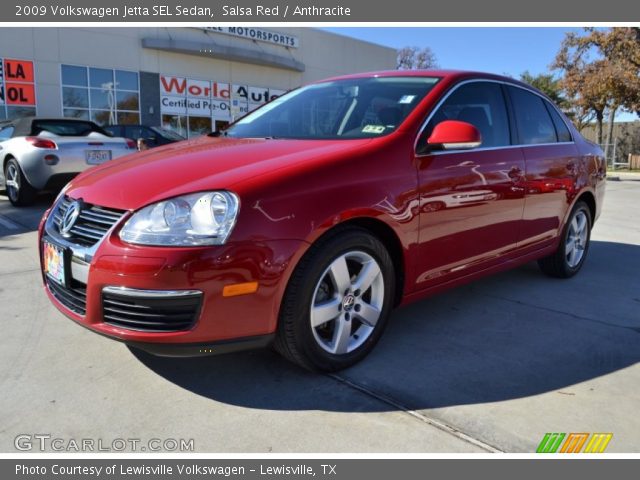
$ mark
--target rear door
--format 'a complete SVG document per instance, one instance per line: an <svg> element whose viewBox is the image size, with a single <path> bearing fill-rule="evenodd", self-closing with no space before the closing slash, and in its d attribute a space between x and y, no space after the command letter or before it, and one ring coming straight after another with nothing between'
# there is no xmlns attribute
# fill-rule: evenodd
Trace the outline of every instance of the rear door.
<svg viewBox="0 0 640 480"><path fill-rule="evenodd" d="M522 151L525 158L525 202L522 227L520 231L519 246L525 247L537 244L541 246L552 241L558 233L573 195L575 181L580 165L577 149L569 130L557 111L546 99L526 89L510 85L508 89L517 127L518 143L522 145Z"/></svg>
<svg viewBox="0 0 640 480"><path fill-rule="evenodd" d="M420 235L419 239L421 275L418 280L418 288L427 288L431 284L462 276L504 260L504 255L516 248L524 203L524 190L520 182L525 169L522 149L512 145L511 124L507 110L503 86L496 82L478 80L463 84L453 91L434 112L420 137L419 142L425 142L436 125L445 120L459 120L473 124L482 134L482 144L478 149L434 152L418 156L420 203ZM416 151L422 151L420 143Z"/></svg>

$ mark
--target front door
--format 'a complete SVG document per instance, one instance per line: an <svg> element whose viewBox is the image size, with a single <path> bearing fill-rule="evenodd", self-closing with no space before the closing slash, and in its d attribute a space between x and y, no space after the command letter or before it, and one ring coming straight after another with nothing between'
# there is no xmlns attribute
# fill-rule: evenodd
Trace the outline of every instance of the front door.
<svg viewBox="0 0 640 480"><path fill-rule="evenodd" d="M522 149L512 145L510 123L506 106L503 88L498 82L475 81L463 84L453 91L437 109L421 135L418 147L419 153L436 123L446 120L461 120L472 124L481 132L482 144L477 149L453 151L439 151L418 155L420 209L419 256L420 262L417 289L426 288L438 283L466 275L504 260L504 255L516 249L523 214L525 165Z"/></svg>

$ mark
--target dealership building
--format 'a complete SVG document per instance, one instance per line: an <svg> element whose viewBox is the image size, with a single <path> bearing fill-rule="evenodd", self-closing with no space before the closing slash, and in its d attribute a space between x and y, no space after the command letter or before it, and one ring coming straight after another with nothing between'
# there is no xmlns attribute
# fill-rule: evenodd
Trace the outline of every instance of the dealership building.
<svg viewBox="0 0 640 480"><path fill-rule="evenodd" d="M0 28L0 119L31 115L90 119L100 124L142 124L170 128L188 137L223 128L230 122L275 97L304 83L342 74L395 68L396 52L392 49L313 28L281 28L235 27L99 28L76 27L72 28Z"/></svg>

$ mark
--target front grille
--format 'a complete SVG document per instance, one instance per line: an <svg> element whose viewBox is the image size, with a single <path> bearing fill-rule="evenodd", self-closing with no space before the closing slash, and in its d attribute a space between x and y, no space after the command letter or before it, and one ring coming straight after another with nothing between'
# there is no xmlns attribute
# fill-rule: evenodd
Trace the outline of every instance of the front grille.
<svg viewBox="0 0 640 480"><path fill-rule="evenodd" d="M75 243L85 246L92 246L102 239L111 227L121 219L125 212L124 211L88 204L83 204L81 212L79 216L66 238ZM60 230L60 225L67 209L74 200L69 197L65 196L54 213L54 223L59 232Z"/></svg>
<svg viewBox="0 0 640 480"><path fill-rule="evenodd" d="M195 323L201 305L201 295L197 294L185 296L157 297L132 296L103 291L103 319L104 323L123 328L140 331L159 332L169 332L187 330Z"/></svg>
<svg viewBox="0 0 640 480"><path fill-rule="evenodd" d="M49 290L56 299L68 309L82 316L86 315L86 285L71 279L71 284L69 288L63 286L47 277L46 279L46 283Z"/></svg>

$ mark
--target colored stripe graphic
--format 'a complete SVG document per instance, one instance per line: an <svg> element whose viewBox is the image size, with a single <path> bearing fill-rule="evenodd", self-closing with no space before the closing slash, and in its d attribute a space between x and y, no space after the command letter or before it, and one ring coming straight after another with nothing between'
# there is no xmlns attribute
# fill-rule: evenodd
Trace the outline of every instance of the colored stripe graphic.
<svg viewBox="0 0 640 480"><path fill-rule="evenodd" d="M555 453L560 445L565 436L565 433L546 433L539 445L535 453Z"/></svg>
<svg viewBox="0 0 640 480"><path fill-rule="evenodd" d="M603 453L608 445L613 435L612 433L594 433L585 450L584 453Z"/></svg>
<svg viewBox="0 0 640 480"><path fill-rule="evenodd" d="M570 433L567 438L562 447L559 453L580 453L582 448L589 436L589 433Z"/></svg>

